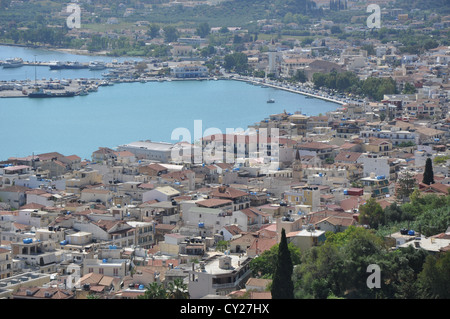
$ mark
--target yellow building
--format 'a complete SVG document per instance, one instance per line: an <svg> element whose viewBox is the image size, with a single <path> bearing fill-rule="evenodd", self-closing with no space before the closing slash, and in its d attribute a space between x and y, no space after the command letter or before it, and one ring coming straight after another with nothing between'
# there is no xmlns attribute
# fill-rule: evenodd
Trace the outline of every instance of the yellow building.
<svg viewBox="0 0 450 319"><path fill-rule="evenodd" d="M388 156L389 154L392 150L392 142L386 139L373 138L369 138L369 143L364 144L363 148L365 152Z"/></svg>
<svg viewBox="0 0 450 319"><path fill-rule="evenodd" d="M289 121L292 125L292 132L289 133L295 133L298 135L304 136L306 135L307 125L309 117L302 114L297 113L292 115L288 118Z"/></svg>
<svg viewBox="0 0 450 319"><path fill-rule="evenodd" d="M0 279L2 279L10 277L13 275L13 264L11 256L11 252L7 249L3 248L0 248Z"/></svg>
<svg viewBox="0 0 450 319"><path fill-rule="evenodd" d="M301 186L295 186L297 187L292 187L290 191L284 193L284 201L290 205L303 205L310 206L312 211L318 210L320 203L320 192L318 187Z"/></svg>

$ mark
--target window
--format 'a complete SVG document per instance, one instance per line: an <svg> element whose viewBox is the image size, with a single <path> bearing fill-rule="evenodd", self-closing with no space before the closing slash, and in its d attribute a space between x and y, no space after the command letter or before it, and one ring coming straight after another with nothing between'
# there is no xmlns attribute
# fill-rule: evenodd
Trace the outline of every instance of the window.
<svg viewBox="0 0 450 319"><path fill-rule="evenodd" d="M116 268L113 269L113 274L114 276L118 276L118 269Z"/></svg>

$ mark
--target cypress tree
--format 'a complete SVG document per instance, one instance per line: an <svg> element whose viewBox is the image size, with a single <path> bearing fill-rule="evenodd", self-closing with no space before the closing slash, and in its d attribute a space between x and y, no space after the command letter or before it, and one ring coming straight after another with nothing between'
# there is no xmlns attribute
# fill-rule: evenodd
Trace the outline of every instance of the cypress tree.
<svg viewBox="0 0 450 319"><path fill-rule="evenodd" d="M272 299L294 299L294 287L292 279L293 265L289 249L288 248L286 236L284 227L281 233L281 240L279 246L276 267L271 289Z"/></svg>
<svg viewBox="0 0 450 319"><path fill-rule="evenodd" d="M425 166L425 171L424 171L422 183L429 185L435 183L434 179L434 175L432 166L432 162L430 158L427 158Z"/></svg>

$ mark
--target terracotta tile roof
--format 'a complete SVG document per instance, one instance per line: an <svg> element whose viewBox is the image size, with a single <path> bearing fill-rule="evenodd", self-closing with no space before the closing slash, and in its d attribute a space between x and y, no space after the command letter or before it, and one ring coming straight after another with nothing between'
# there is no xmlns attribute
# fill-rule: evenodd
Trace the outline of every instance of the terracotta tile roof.
<svg viewBox="0 0 450 319"><path fill-rule="evenodd" d="M358 159L362 154L363 153L344 151L340 151L335 157L335 162L356 162Z"/></svg>
<svg viewBox="0 0 450 319"><path fill-rule="evenodd" d="M233 199L250 195L246 192L245 192L235 189L231 187L226 187L222 186L215 189L211 192L211 196L221 198L228 198Z"/></svg>
<svg viewBox="0 0 450 319"><path fill-rule="evenodd" d="M332 216L331 216L322 220L322 221L326 221L335 226L340 226L349 227L347 226L355 225L356 223L355 219L351 217Z"/></svg>
<svg viewBox="0 0 450 319"><path fill-rule="evenodd" d="M176 226L177 225L165 224L160 224L162 223L155 225L155 230L173 230Z"/></svg>
<svg viewBox="0 0 450 319"><path fill-rule="evenodd" d="M81 159L79 156L75 155L72 155L64 157L70 161L80 161Z"/></svg>
<svg viewBox="0 0 450 319"><path fill-rule="evenodd" d="M301 149L313 149L311 150L318 149L327 149L334 148L335 146L327 144L328 143L314 142L307 142L309 143L298 144L298 148Z"/></svg>
<svg viewBox="0 0 450 319"><path fill-rule="evenodd" d="M382 139L374 137L370 137L369 139L369 143L367 144L372 145L377 145L388 144L392 143L390 141L386 139Z"/></svg>
<svg viewBox="0 0 450 319"><path fill-rule="evenodd" d="M242 232L242 231L238 226L234 225L227 225L229 226L224 226L225 229L229 232L230 232L230 234L234 236L235 235L241 234Z"/></svg>
<svg viewBox="0 0 450 319"><path fill-rule="evenodd" d="M181 181L188 180L190 175L196 174L191 170L184 170L182 171L178 171L170 172L166 174L163 174L162 173L161 178L166 179L171 179Z"/></svg>
<svg viewBox="0 0 450 319"><path fill-rule="evenodd" d="M29 230L33 227L31 225L27 225L15 222L13 224L14 228L18 229L19 230Z"/></svg>
<svg viewBox="0 0 450 319"><path fill-rule="evenodd" d="M46 299L69 299L74 298L74 294L69 290L62 289L58 288L43 288L39 287L37 288L32 289L34 288L23 287L25 288L21 288L14 294L12 295L19 296L28 296L27 294L27 290L31 292L33 298Z"/></svg>
<svg viewBox="0 0 450 319"><path fill-rule="evenodd" d="M65 157L65 156L57 152L49 152L51 153L47 153L39 154L37 155L41 161L50 160L53 158L61 158Z"/></svg>
<svg viewBox="0 0 450 319"><path fill-rule="evenodd" d="M99 283L103 276L104 275L93 273L89 273L80 278L80 282L83 286L85 284L96 285Z"/></svg>
<svg viewBox="0 0 450 319"><path fill-rule="evenodd" d="M95 285L90 285L89 290L95 292L103 292L105 288L105 286Z"/></svg>
<svg viewBox="0 0 450 319"><path fill-rule="evenodd" d="M348 211L356 208L356 209L361 205L366 202L362 197L357 196L353 196L349 198L341 201L339 204L344 210L344 211ZM358 201L359 198L359 203Z"/></svg>
<svg viewBox="0 0 450 319"><path fill-rule="evenodd" d="M276 238L255 238L255 239L252 243L249 248L251 250L257 250L255 254L259 254L271 248L278 243Z"/></svg>
<svg viewBox="0 0 450 319"><path fill-rule="evenodd" d="M164 260L160 259L149 259L147 265L149 266L164 267L162 266L168 267L170 263L171 264L175 267L179 265L179 263L178 259L168 259Z"/></svg>
<svg viewBox="0 0 450 319"><path fill-rule="evenodd" d="M119 151L114 153L116 154L114 155L117 155L119 157L135 157L135 155L129 151Z"/></svg>
<svg viewBox="0 0 450 319"><path fill-rule="evenodd" d="M198 201L196 203L198 206L211 208L212 207L223 206L234 203L230 200L225 199L211 198L213 199L209 199Z"/></svg>
<svg viewBox="0 0 450 319"><path fill-rule="evenodd" d="M426 184L420 183L419 186L420 191L429 190L436 192L444 194L449 194L450 185L446 185L441 183L436 183L428 185Z"/></svg>
<svg viewBox="0 0 450 319"><path fill-rule="evenodd" d="M246 286L255 286L260 287L264 289L273 281L269 279L257 278L252 277L248 279L246 283Z"/></svg>
<svg viewBox="0 0 450 319"><path fill-rule="evenodd" d="M272 296L270 291L266 291L262 292L255 291L250 293L250 299L272 299Z"/></svg>

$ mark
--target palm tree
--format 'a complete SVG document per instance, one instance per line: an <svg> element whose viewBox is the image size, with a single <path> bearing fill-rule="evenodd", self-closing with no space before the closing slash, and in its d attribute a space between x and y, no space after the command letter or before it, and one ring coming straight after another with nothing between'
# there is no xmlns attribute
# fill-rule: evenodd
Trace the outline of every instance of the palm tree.
<svg viewBox="0 0 450 319"><path fill-rule="evenodd" d="M155 282L149 284L146 288L144 295L142 295L138 296L138 299L166 299L166 291L163 286L162 284Z"/></svg>
<svg viewBox="0 0 450 319"><path fill-rule="evenodd" d="M189 294L187 286L183 281L183 280L178 278L168 284L167 294L167 298L170 299L189 299Z"/></svg>

